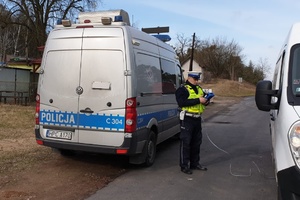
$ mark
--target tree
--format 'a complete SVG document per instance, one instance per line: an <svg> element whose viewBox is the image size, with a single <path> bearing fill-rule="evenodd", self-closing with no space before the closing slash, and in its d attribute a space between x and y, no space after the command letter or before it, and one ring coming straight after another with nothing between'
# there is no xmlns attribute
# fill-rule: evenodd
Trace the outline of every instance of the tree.
<svg viewBox="0 0 300 200"><path fill-rule="evenodd" d="M224 78L234 80L242 74L242 69L244 66L242 62L243 56L241 53L243 49L233 40L229 42L223 38L216 38L211 41L209 40L201 40L196 37L194 47L195 47L194 58L199 64L212 74L213 77L218 78ZM178 42L175 49L179 58L181 62L185 60L190 57L191 51L191 39L185 38L183 34L177 35Z"/></svg>
<svg viewBox="0 0 300 200"><path fill-rule="evenodd" d="M222 78L234 80L237 78L238 73L241 73L241 69L243 65L242 61L243 55L241 55L242 48L233 40L229 42L223 38L216 38L211 41L210 40L202 41L198 41L199 46L197 50L196 57L197 61L211 73L213 77L218 78Z"/></svg>
<svg viewBox="0 0 300 200"><path fill-rule="evenodd" d="M242 74L243 79L255 85L256 85L258 81L263 80L266 76L265 72L266 73L269 69L269 66L266 59L263 60L261 57L259 60L259 64L255 65L252 61L250 61L248 66L246 66L243 70L243 76Z"/></svg>
<svg viewBox="0 0 300 200"><path fill-rule="evenodd" d="M213 77L218 78L229 78L227 77L222 77L226 75L225 74L223 65L222 60L222 55L220 55L220 50L218 46L209 44L207 45L199 51L199 50L196 51L196 55L195 58L200 65L201 66L203 67L212 74Z"/></svg>
<svg viewBox="0 0 300 200"><path fill-rule="evenodd" d="M1 58L0 56L0 61L5 61L6 56L4 55L9 54L14 54L15 52L15 50L14 50L16 46L18 38L18 34L20 31L20 27L16 26L12 24L8 23L8 19L10 14L9 11L6 10L4 6L0 4L0 48L0 52Z"/></svg>
<svg viewBox="0 0 300 200"><path fill-rule="evenodd" d="M184 34L180 33L182 34L177 34L177 41L178 41L175 45L175 49L176 53L179 58L180 63L181 63L189 57L188 50L191 45L191 41L190 39L185 37Z"/></svg>
<svg viewBox="0 0 300 200"><path fill-rule="evenodd" d="M241 77L248 82L255 84L260 80L266 78L266 74L269 73L270 67L266 59L260 58L258 63L256 66L251 60L247 67L243 62L244 56L242 53L243 48L238 45L234 40L228 42L226 38L218 37L212 40L200 40L196 38L194 47L195 45L194 59L205 69L204 72L208 76L214 78L221 78L233 80L237 80L238 77ZM191 52L191 38L185 38L183 34L179 34L177 37L178 42L175 48L176 52L179 57L181 62L185 60L190 56Z"/></svg>
<svg viewBox="0 0 300 200"><path fill-rule="evenodd" d="M259 58L258 65L257 63L257 67L262 73L261 80L266 78L267 74L270 73L270 68L271 70L270 64L269 64L267 59Z"/></svg>
<svg viewBox="0 0 300 200"><path fill-rule="evenodd" d="M10 14L8 20L4 23L19 25L26 28L26 31L24 35L29 35L32 37L27 37L25 43L27 48L28 42L32 39L31 41L35 47L44 45L46 41L48 33L53 27L56 21L61 18L68 18L74 20L79 12L88 11L97 7L97 3L101 3L101 1L93 0L6 0L6 4L1 3ZM32 53L36 52L36 47Z"/></svg>
<svg viewBox="0 0 300 200"><path fill-rule="evenodd" d="M244 67L242 75L243 79L247 81L247 82L251 82L252 79L253 81L253 73L255 66L251 60L250 59L248 66Z"/></svg>
<svg viewBox="0 0 300 200"><path fill-rule="evenodd" d="M237 78L242 76L244 65L242 62L241 57L239 56L230 55L228 62L228 66L227 66L230 77L230 80L237 80Z"/></svg>

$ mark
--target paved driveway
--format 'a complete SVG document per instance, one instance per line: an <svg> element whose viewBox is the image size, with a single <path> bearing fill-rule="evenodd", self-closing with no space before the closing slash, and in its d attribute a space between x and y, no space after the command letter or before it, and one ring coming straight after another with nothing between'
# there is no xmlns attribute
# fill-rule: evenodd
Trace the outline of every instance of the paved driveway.
<svg viewBox="0 0 300 200"><path fill-rule="evenodd" d="M100 200L112 199L133 200L142 199L146 200L150 199L161 200L183 200L187 199L192 200L196 199L211 200L272 200L276 199L276 185L271 156L271 140L269 134L268 127L269 113L258 111L255 105L254 98L244 98L241 102L232 105L227 109L223 110L216 115L211 115L205 119L203 130L203 144L201 148L201 162L208 167L208 172L196 171L191 175L187 175L181 172L179 166L179 141L174 139L169 140L158 146L157 160L151 168L133 168L127 173L119 177L107 186L88 198L88 200Z"/></svg>

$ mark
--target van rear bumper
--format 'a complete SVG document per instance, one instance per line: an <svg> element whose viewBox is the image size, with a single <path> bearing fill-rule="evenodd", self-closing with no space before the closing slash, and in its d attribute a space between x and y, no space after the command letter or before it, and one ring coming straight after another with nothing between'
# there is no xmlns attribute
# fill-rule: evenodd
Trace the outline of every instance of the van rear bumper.
<svg viewBox="0 0 300 200"><path fill-rule="evenodd" d="M44 146L52 147L53 148L58 149L62 149L78 151L90 152L94 153L109 154L118 154L116 150L127 150L127 153L123 155L135 155L141 153L144 145L145 145L146 141L145 140L141 141L137 141L136 137L129 138L125 138L123 143L122 145L118 147L110 146L104 146L89 144L77 143L73 143L55 140L51 140L42 138L40 134L38 129L36 129L35 132L36 140L42 141Z"/></svg>
<svg viewBox="0 0 300 200"><path fill-rule="evenodd" d="M277 174L278 180L279 191L281 195L281 199L298 200L300 200L300 172L298 168L294 166L278 172Z"/></svg>

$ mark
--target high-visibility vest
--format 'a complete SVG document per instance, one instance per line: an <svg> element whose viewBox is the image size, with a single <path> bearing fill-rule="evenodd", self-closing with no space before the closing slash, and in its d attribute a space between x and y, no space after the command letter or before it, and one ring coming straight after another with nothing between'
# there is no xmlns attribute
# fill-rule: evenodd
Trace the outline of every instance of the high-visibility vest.
<svg viewBox="0 0 300 200"><path fill-rule="evenodd" d="M186 110L186 112L191 113L197 114L201 114L204 111L205 107L203 104L199 103L199 104L192 106L182 107L182 110ZM189 93L189 95L188 99L193 99L203 97L204 93L201 87L200 86L196 86L198 90L198 94L197 95L195 91L194 91L190 85L185 85L185 86Z"/></svg>

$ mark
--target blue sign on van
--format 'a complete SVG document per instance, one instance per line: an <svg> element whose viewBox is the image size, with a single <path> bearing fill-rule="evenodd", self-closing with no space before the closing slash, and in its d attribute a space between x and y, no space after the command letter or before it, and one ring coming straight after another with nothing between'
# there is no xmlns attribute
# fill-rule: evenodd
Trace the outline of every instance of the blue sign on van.
<svg viewBox="0 0 300 200"><path fill-rule="evenodd" d="M124 116L118 115L92 114L88 115L84 114L80 114L72 112L55 111L45 110L41 110L40 113L40 124L44 125L65 126L67 127L95 129L103 130L124 131L124 123L125 119Z"/></svg>

